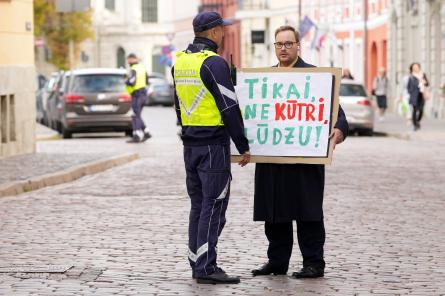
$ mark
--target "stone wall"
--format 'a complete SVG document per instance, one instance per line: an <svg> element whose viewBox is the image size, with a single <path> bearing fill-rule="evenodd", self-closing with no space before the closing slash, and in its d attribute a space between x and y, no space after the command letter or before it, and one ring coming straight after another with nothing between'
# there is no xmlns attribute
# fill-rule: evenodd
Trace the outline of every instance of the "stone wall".
<svg viewBox="0 0 445 296"><path fill-rule="evenodd" d="M35 103L36 75L34 66L0 66L0 158L18 154L31 153L35 152L35 117Z"/></svg>

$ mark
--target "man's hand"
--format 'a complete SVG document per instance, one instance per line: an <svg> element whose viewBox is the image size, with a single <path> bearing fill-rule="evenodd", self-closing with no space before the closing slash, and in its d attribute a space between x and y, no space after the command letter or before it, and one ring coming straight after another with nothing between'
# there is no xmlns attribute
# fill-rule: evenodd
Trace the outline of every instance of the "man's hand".
<svg viewBox="0 0 445 296"><path fill-rule="evenodd" d="M342 143L344 141L344 137L343 133L340 129L336 128L335 127L329 137L332 141L333 143L333 147L335 150L335 146L338 144Z"/></svg>
<svg viewBox="0 0 445 296"><path fill-rule="evenodd" d="M237 163L242 167L243 167L249 163L250 161L250 152L248 151L241 155L242 159Z"/></svg>

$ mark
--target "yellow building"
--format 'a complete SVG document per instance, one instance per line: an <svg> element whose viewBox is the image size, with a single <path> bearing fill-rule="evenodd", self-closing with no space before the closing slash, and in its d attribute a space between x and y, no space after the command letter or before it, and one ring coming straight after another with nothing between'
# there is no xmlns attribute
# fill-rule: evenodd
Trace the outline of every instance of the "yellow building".
<svg viewBox="0 0 445 296"><path fill-rule="evenodd" d="M34 61L33 14L33 0L0 0L0 158L18 154L31 153L35 152L35 106L36 76Z"/></svg>

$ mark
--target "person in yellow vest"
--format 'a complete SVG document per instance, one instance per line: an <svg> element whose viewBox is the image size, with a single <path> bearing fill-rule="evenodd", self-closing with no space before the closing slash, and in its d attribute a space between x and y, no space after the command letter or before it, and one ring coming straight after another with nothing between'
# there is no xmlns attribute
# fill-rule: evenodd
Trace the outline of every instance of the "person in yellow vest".
<svg viewBox="0 0 445 296"><path fill-rule="evenodd" d="M229 200L231 176L230 154L230 138L232 139L238 151L243 156L239 164L244 167L250 160L249 145L244 133L244 125L234 88L230 78L230 69L226 61L217 54L218 47L222 44L224 32L224 26L232 23L224 19L216 12L204 12L199 14L194 18L193 23L195 38L185 51L179 52L176 57L176 62L172 70L175 87L175 104L178 120L182 126L181 136L184 147L184 157L187 189L191 202L191 207L189 219L189 254L188 258L192 269L192 277L202 284L235 284L240 282L240 278L227 275L217 264L217 242L226 221L225 214Z"/></svg>
<svg viewBox="0 0 445 296"><path fill-rule="evenodd" d="M133 113L132 120L133 132L133 136L131 140L127 141L129 143L139 143L144 142L151 137L149 130L146 126L141 116L142 111L144 106L147 99L147 94L148 76L144 66L138 63L138 57L132 53L127 56L127 61L130 67L130 72L126 81L126 86L127 92L131 95L132 99L132 107Z"/></svg>

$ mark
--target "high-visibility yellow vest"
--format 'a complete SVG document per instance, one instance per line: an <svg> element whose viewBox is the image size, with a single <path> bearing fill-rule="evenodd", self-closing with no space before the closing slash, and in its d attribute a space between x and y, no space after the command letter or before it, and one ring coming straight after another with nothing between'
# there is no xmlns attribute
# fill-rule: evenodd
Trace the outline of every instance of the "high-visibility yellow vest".
<svg viewBox="0 0 445 296"><path fill-rule="evenodd" d="M203 82L200 76L201 67L206 59L217 54L211 51L206 50L195 53L178 52L176 56L177 58L174 67L174 78L176 91L179 101L181 113L182 126L223 126L221 114L216 104L214 97L206 87Z"/></svg>
<svg viewBox="0 0 445 296"><path fill-rule="evenodd" d="M129 94L131 94L135 91L146 87L147 85L146 78L147 74L144 66L140 64L133 64L131 67L132 70L135 70L136 74L136 82L134 86L130 86L128 85L127 84L126 89Z"/></svg>

